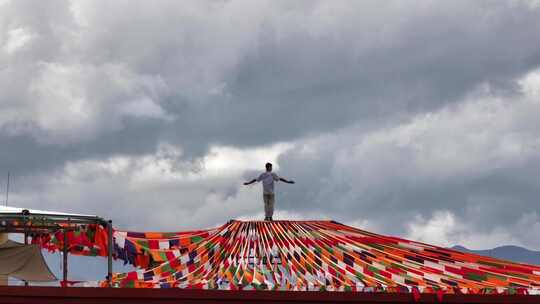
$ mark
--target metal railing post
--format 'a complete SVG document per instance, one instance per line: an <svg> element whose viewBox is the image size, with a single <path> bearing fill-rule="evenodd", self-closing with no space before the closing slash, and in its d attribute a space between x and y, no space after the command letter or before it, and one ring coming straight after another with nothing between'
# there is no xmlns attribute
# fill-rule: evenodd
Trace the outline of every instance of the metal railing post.
<svg viewBox="0 0 540 304"><path fill-rule="evenodd" d="M112 287L112 278L113 268L112 261L113 245L114 247L113 240L113 235L112 220L109 220L108 223L107 227L108 237L108 273L107 278L109 287Z"/></svg>
<svg viewBox="0 0 540 304"><path fill-rule="evenodd" d="M68 240L67 236L68 230L66 229L64 229L63 238L63 282L67 287L68 269Z"/></svg>

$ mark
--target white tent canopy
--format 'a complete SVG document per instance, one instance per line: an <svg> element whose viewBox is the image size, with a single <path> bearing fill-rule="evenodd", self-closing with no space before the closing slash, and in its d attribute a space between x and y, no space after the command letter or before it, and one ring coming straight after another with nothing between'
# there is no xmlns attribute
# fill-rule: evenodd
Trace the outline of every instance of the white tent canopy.
<svg viewBox="0 0 540 304"><path fill-rule="evenodd" d="M0 275L14 277L26 281L49 282L58 280L56 278L47 265L38 245L27 245L9 240L5 243L0 245Z"/></svg>
<svg viewBox="0 0 540 304"><path fill-rule="evenodd" d="M27 210L33 215L44 215L67 216L65 217L74 216L93 217L97 217L96 215L78 214L72 213L68 213L52 211L48 211L26 208L18 207L4 206L0 206L0 216L3 214L21 214L23 210Z"/></svg>

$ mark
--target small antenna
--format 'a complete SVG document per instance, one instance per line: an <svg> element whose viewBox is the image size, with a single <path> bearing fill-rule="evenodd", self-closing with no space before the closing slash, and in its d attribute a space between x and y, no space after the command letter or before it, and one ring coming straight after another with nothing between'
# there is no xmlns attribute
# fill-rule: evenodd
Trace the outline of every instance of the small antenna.
<svg viewBox="0 0 540 304"><path fill-rule="evenodd" d="M8 171L7 181L6 194L6 201L5 203L7 208L8 204L9 196L10 178L10 172Z"/></svg>

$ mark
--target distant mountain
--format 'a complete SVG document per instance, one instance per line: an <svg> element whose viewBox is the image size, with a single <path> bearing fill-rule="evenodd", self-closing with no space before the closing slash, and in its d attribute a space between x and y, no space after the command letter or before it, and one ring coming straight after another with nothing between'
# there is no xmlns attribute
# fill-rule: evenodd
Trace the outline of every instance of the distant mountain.
<svg viewBox="0 0 540 304"><path fill-rule="evenodd" d="M533 251L517 246L502 246L491 249L485 250L471 250L465 247L457 245L451 248L452 249L464 252L476 254L486 256L523 263L540 265L540 251Z"/></svg>

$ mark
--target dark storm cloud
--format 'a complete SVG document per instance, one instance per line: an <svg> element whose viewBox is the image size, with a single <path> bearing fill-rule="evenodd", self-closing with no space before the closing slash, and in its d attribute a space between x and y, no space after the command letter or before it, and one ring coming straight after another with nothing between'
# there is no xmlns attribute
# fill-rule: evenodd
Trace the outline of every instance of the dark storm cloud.
<svg viewBox="0 0 540 304"><path fill-rule="evenodd" d="M531 1L424 1L420 2L252 1L179 2L175 1L58 1L8 1L0 6L0 169L20 177L21 192L13 195L24 203L40 200L47 206L100 213L108 209L119 223L132 226L131 217L139 219L144 227L200 226L222 222L222 218L253 214L255 193L238 187L236 180L245 175L228 167L218 174L205 171L204 163L215 146L229 146L245 153L233 160L239 163L257 148L285 142L294 147L279 156L280 173L299 181L293 188L282 188L281 206L291 212L316 212L349 221L367 221L385 231L403 235L411 219L421 214L426 220L442 209L451 212L458 221L475 220L474 230L489 231L501 224L518 234L526 212L540 212L532 203L537 195L537 173L533 169L535 149L522 149L526 154L509 155L501 146L512 144L515 133L521 146L537 140L539 127L530 113L536 113L533 93L522 93L523 86L517 81L540 66L540 40L534 38L540 30L540 9ZM512 120L510 126L459 120L462 115L473 121L484 112L473 106L445 114L455 108L474 103L475 97L489 108L491 98L501 98L509 111L495 110L496 121ZM488 164L481 158L494 150L505 155ZM160 155L167 145L175 146L172 160ZM408 130L420 124L430 125L424 135ZM421 117L438 116L448 129L441 129L438 123ZM489 93L469 97L482 86L489 86ZM449 149L435 149L448 143L439 138L451 138ZM508 142L496 141L497 134L506 134ZM455 152L449 161L437 155ZM477 135L464 139L453 133ZM223 214L210 214L207 210L223 210ZM411 136L416 143L403 142ZM418 147L431 151L426 156ZM509 204L516 207L505 213Z"/></svg>
<svg viewBox="0 0 540 304"><path fill-rule="evenodd" d="M17 1L5 4L3 28L5 33L18 28L26 29L34 38L14 54L4 54L3 62L9 66L3 73L20 77L16 83L17 89L2 100L17 112L17 104L33 105L42 101L29 96L30 85L37 81L34 73L41 62L51 62L70 69L74 63L98 69L107 64L121 64L128 72L128 78L158 78L166 88L152 97L152 102L174 117L174 122L162 122L157 131L145 134L140 131L110 132L108 123L76 127L72 132L90 132L80 142L91 142L91 150L77 140L68 144L74 147L58 152L58 159L72 159L99 150L122 153L125 136L130 136L149 152L155 150L156 141L162 140L180 143L186 150L186 155L201 156L211 144L250 146L297 139L309 134L334 130L361 121L367 126L424 111L432 110L456 100L481 82L506 83L540 63L539 43L532 38L540 27L538 12L524 3L510 2L459 2L448 4L423 3L417 7L391 2L381 6L371 2L340 4L323 3L299 5L291 5L284 2L259 2L255 4L228 2L178 4L174 2L163 2L159 5L140 3L73 2L58 1L36 9L31 2ZM129 94L117 94L122 83L106 81L94 83L85 77L74 91L91 103L101 103L103 108L93 119L98 121L100 115L113 122L121 118L110 116L106 112L118 112L117 99L136 98ZM47 124L30 127L35 136L70 136ZM32 148L38 158L42 151L45 156L50 148L37 142ZM244 21L230 20L231 15L245 14ZM31 116L18 119L31 123L38 118ZM27 69L26 73L18 73L19 68ZM133 125L119 126L127 130Z"/></svg>
<svg viewBox="0 0 540 304"><path fill-rule="evenodd" d="M219 95L219 100L204 106L193 105L199 115L194 115L189 109L179 114L180 134L188 137L181 130L192 131L188 126L196 126L208 139L240 145L247 144L255 145L281 140L292 140L304 135L333 130L360 121L368 125L406 115L436 109L442 105L454 102L480 83L491 82L508 89L514 78L540 64L539 44L529 40L534 31L540 27L536 11L531 11L525 6L516 6L512 9L504 4L479 2L477 7L455 4L417 16L413 19L393 24L399 13L389 16L374 27L364 27L357 18L364 16L358 7L358 14L345 13L343 23L325 32L313 33L303 28L317 22L314 11L292 12L299 20L289 21L293 26L285 28L272 20L263 21L255 41L256 47L250 48L234 69L224 77L226 97ZM202 125L196 123L204 115L211 118ZM404 8L402 15L416 14ZM375 36L380 32L382 42L370 36ZM516 50L516 45L524 46Z"/></svg>

